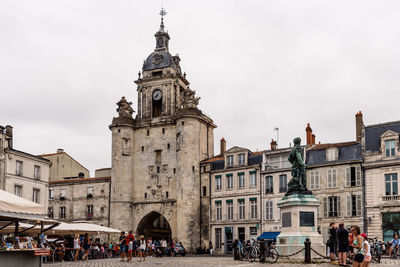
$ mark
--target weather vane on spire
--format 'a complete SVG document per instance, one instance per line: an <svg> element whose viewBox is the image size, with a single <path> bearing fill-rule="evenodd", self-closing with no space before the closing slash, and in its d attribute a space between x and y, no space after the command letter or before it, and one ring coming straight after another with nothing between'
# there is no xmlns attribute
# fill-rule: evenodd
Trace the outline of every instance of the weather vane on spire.
<svg viewBox="0 0 400 267"><path fill-rule="evenodd" d="M160 16L161 14L161 28L164 29L164 24L163 19L164 17L167 13L164 8L163 5L163 1L162 3L162 8L159 14Z"/></svg>

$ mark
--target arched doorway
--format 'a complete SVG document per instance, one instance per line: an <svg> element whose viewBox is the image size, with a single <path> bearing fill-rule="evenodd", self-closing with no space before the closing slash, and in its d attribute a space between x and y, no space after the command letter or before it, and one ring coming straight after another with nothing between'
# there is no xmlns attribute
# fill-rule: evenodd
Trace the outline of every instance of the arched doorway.
<svg viewBox="0 0 400 267"><path fill-rule="evenodd" d="M138 225L137 230L137 236L143 235L147 238L151 236L153 240L160 240L163 238L167 240L169 240L172 236L171 232L171 228L167 220L164 216L157 212L152 211L145 216L144 216Z"/></svg>

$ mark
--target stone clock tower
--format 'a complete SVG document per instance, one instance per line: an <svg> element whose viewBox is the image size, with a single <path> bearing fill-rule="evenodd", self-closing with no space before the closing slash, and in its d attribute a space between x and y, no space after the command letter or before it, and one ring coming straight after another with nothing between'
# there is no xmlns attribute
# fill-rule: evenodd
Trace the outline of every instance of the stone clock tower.
<svg viewBox="0 0 400 267"><path fill-rule="evenodd" d="M215 126L212 120L198 109L199 98L195 96L195 92L189 88L189 83L180 67L180 59L178 55L172 56L169 51L169 44L170 36L164 28L163 18L159 31L155 34L156 40L156 48L146 59L139 77L135 82L137 86L137 116L133 116L132 103L127 101L124 96L118 103L118 115L109 127L112 133L112 176L111 199L111 226L126 231L131 230L138 235L152 236L154 239L171 238L182 242L188 250L200 245L200 161L213 156L213 130Z"/></svg>

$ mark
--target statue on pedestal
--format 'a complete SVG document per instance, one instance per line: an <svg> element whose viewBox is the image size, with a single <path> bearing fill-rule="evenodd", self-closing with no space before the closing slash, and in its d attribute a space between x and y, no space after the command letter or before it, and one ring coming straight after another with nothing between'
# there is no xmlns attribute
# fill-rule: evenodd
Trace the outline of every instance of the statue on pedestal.
<svg viewBox="0 0 400 267"><path fill-rule="evenodd" d="M303 149L300 144L301 144L301 139L298 137L294 139L294 147L289 155L288 160L292 165L292 178L288 184L288 190L286 196L294 193L307 194L312 194L311 191L307 190L307 186L306 169L305 171L306 166L304 162Z"/></svg>

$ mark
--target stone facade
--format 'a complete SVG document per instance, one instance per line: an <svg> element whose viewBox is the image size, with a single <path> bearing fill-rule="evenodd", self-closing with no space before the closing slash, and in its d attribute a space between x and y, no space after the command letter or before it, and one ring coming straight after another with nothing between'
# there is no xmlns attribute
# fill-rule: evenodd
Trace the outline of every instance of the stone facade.
<svg viewBox="0 0 400 267"><path fill-rule="evenodd" d="M255 238L262 232L261 227L261 217L260 174L261 152L254 153L247 149L238 147L233 147L227 151L223 151L219 156L206 160L201 163L202 189L202 247L208 247L208 241L213 242L216 254L232 253L232 244L234 239L247 240ZM209 227L206 226L209 221ZM224 139L220 142L225 142Z"/></svg>
<svg viewBox="0 0 400 267"><path fill-rule="evenodd" d="M0 126L0 187L1 189L19 196L26 199L44 205L43 214L46 214L48 203L48 195L49 169L51 162L47 159L14 149L13 146L13 130L11 126Z"/></svg>
<svg viewBox="0 0 400 267"><path fill-rule="evenodd" d="M369 236L377 237L385 241L390 241L393 237L394 232L399 232L400 218L400 198L398 188L399 188L398 181L400 173L400 149L399 145L400 125L400 121L392 122L366 126L363 126L362 135L362 142L364 153L364 160L363 167L365 174L366 212L365 219Z"/></svg>
<svg viewBox="0 0 400 267"><path fill-rule="evenodd" d="M42 157L50 160L52 164L50 168L50 174L49 181L60 181L66 179L85 178L89 178L90 176L89 170L64 151L63 149L57 149L56 153L47 154L43 154Z"/></svg>
<svg viewBox="0 0 400 267"><path fill-rule="evenodd" d="M200 161L213 156L213 130L215 126L212 120L197 108L199 98L195 97L195 92L189 88L189 83L179 67L180 58L169 53L168 43L170 38L162 23L160 29L156 34L156 49L146 60L137 81L138 111L135 119L132 115L134 111L131 107L132 103L127 101L124 96L118 103L118 115L109 127L112 133L111 204L111 227L127 230L132 230L138 234L152 235L154 237L169 237L183 242L184 246L189 250L199 245L200 239L200 168Z"/></svg>
<svg viewBox="0 0 400 267"><path fill-rule="evenodd" d="M49 181L49 198L48 217L59 221L70 222L85 222L92 223L108 227L110 226L110 201L111 177L106 177L104 178L92 178L70 179L58 181ZM102 234L101 239L106 240L106 236Z"/></svg>

